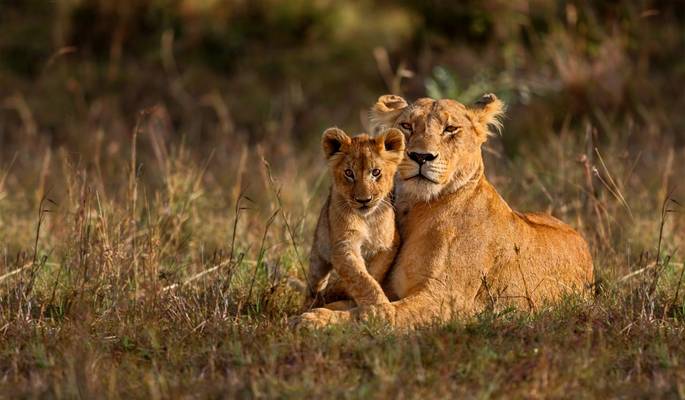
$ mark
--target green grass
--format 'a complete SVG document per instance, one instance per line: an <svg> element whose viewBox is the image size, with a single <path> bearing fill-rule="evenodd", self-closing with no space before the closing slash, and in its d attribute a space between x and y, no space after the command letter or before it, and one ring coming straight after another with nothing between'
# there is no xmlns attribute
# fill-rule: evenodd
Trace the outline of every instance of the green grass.
<svg viewBox="0 0 685 400"><path fill-rule="evenodd" d="M273 397L526 397L682 396L685 389L682 340L685 328L685 304L682 291L682 264L670 259L673 243L683 239L675 226L678 215L664 213L664 221L646 204L632 206L633 220L650 228L643 232L618 221L630 218L622 203L606 193L574 208L565 206L566 219L578 224L593 244L598 283L592 299L567 298L560 304L531 313L513 309L485 311L473 319L453 321L407 333L393 331L381 323L333 327L319 332L298 331L288 322L300 312L301 296L288 287L288 276L301 276L314 218L309 193L284 200L287 187L263 165L265 207L239 193L234 206L216 206L229 200L234 188L216 188L200 177L203 172L179 150L172 153L163 183L156 189L133 176L120 176L120 191L103 194L91 188L104 186L77 175L67 177L65 203L41 202L42 214L26 212L2 213L10 221L2 227L10 242L30 242L16 260L5 257L5 271L28 268L0 281L0 333L1 392L10 397L214 397L218 396ZM536 162L565 168L558 158L541 155L519 167L524 175L536 170ZM580 182L584 170L577 166L567 179ZM560 199L572 205L576 194L571 190ZM9 211L15 203L11 196L2 202ZM559 175L550 175L552 188L561 182ZM525 189L509 184L510 196ZM633 254L641 245L652 254ZM655 253L661 228L662 247ZM34 232L19 232L22 226L30 226ZM638 196L626 187L626 198ZM603 210L598 221L595 205ZM12 224L30 218L33 223Z"/></svg>
<svg viewBox="0 0 685 400"><path fill-rule="evenodd" d="M651 320L635 310L625 310L624 303L600 297L589 305L572 301L559 307L534 314L514 312L481 315L474 321L457 321L411 333L396 333L383 326L333 327L322 332L292 332L283 315L262 315L222 316L219 310L207 313L204 295L184 294L165 298L164 305L143 302L135 309L127 309L125 318L100 318L81 308L78 321L44 320L41 324L17 323L5 329L6 349L14 343L22 352L3 355L13 379L1 387L10 396L31 395L106 397L256 396L319 397L438 397L447 396L486 397L567 397L572 390L573 397L627 396L674 397L683 396L682 323Z"/></svg>

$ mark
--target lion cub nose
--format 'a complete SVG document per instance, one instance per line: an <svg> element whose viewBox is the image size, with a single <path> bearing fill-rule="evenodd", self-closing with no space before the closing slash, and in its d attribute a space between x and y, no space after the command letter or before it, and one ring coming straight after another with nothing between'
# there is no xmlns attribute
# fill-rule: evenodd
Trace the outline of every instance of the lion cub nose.
<svg viewBox="0 0 685 400"><path fill-rule="evenodd" d="M362 205L365 206L373 199L370 197L366 198L355 198L356 201Z"/></svg>
<svg viewBox="0 0 685 400"><path fill-rule="evenodd" d="M419 165L423 165L425 162L429 162L434 160L437 158L437 154L428 153L424 153L410 152L409 154L409 158L413 160L419 164Z"/></svg>

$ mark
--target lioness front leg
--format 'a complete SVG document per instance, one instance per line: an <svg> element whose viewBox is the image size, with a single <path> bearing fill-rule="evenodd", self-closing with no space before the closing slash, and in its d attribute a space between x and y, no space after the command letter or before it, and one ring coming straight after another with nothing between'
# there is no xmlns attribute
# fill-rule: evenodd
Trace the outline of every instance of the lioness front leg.
<svg viewBox="0 0 685 400"><path fill-rule="evenodd" d="M360 253L357 249L350 249L343 245L338 245L335 249L331 260L343 283L347 292L355 301L359 305L382 304L389 302L380 285L367 270L363 259Z"/></svg>
<svg viewBox="0 0 685 400"><path fill-rule="evenodd" d="M409 329L418 327L438 321L443 322L447 321L455 315L469 316L473 314L475 308L467 301L445 301L435 297L429 289L424 289L414 294L401 300L390 303L363 306L347 311L334 311L326 309L315 309L302 315L308 327L319 327L327 325L352 321L362 321L381 320L393 327L401 329Z"/></svg>
<svg viewBox="0 0 685 400"><path fill-rule="evenodd" d="M391 303L372 306L360 307L356 311L358 320L380 319L397 328L414 328L436 322L446 322L456 315L463 316L471 316L474 312L473 303L465 299L452 298L447 299L434 295L435 291L427 287L407 297Z"/></svg>

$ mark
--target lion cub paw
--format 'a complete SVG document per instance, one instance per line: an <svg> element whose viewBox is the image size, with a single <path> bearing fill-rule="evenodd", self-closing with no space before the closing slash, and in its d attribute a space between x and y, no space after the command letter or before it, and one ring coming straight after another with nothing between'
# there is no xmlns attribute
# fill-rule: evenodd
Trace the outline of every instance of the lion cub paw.
<svg viewBox="0 0 685 400"><path fill-rule="evenodd" d="M342 311L334 311L324 308L317 308L315 309L304 313L295 319L294 324L296 328L313 329L320 329L335 323L341 322L346 319L341 318Z"/></svg>

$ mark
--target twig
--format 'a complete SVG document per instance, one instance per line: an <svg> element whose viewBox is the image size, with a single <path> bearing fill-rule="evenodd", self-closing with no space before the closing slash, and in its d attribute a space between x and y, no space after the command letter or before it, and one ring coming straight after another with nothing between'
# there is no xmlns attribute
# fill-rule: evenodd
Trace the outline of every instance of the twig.
<svg viewBox="0 0 685 400"><path fill-rule="evenodd" d="M7 178L11 169L15 162L17 158L17 153L15 152L6 170L0 178L0 199L2 199L2 194L4 189L4 185Z"/></svg>
<svg viewBox="0 0 685 400"><path fill-rule="evenodd" d="M267 221L261 243L257 261L254 268L253 274L250 285L247 298L247 302L249 303L251 298L254 285L256 280L257 271L261 263L262 264L265 252L265 248L266 238L271 225L281 209L275 211Z"/></svg>
<svg viewBox="0 0 685 400"><path fill-rule="evenodd" d="M33 253L31 266L32 266L28 285L25 291L25 294L27 297L32 290L36 274L36 270L38 266L44 265L47 260L46 256L42 257L41 264L38 263L38 250L40 235L41 228L45 217L45 214L50 212L50 210L44 208L44 204L46 201L55 204L55 202L48 198L46 193L40 201L39 206L38 219L35 236Z"/></svg>
<svg viewBox="0 0 685 400"><path fill-rule="evenodd" d="M67 46L59 49L53 53L45 64L42 71L43 74L52 66L57 59L65 55L77 52L77 48L74 46Z"/></svg>
<svg viewBox="0 0 685 400"><path fill-rule="evenodd" d="M164 287L161 292L165 292L173 290L179 287L185 286L203 277L228 265L232 264L232 261L229 259L217 264L210 268L206 270L200 272L194 275L182 282L174 284ZM244 254L240 254L237 258L235 264L239 264L242 260Z"/></svg>
<svg viewBox="0 0 685 400"><path fill-rule="evenodd" d="M130 168L129 175L128 190L130 213L129 218L129 230L132 235L131 252L131 256L134 274L134 284L135 292L138 293L138 258L136 257L137 249L137 242L135 236L137 228L136 216L137 212L136 208L138 195L137 168L137 140L142 121L149 115L152 109L148 108L140 111L137 118L132 134L131 145Z"/></svg>
<svg viewBox="0 0 685 400"><path fill-rule="evenodd" d="M517 266L523 282L525 293L525 299L527 302L529 307L529 311L531 311L535 309L535 304L532 299L531 295L529 292L526 280L522 270L521 267L519 256L520 252L520 249L515 243L514 248L515 252L517 255Z"/></svg>
<svg viewBox="0 0 685 400"><path fill-rule="evenodd" d="M33 264L33 261L28 262L19 268L0 276L0 282L4 281L5 280L14 275L18 274L26 269L30 268Z"/></svg>
<svg viewBox="0 0 685 400"><path fill-rule="evenodd" d="M401 94L401 82L403 78L410 78L414 76L414 73L406 68L404 62L400 63L395 72L393 72L390 62L387 50L383 47L377 47L372 51L379 71L389 91L394 94Z"/></svg>
<svg viewBox="0 0 685 400"><path fill-rule="evenodd" d="M250 201L250 199L243 194L242 189L236 200L235 207L235 215L233 225L233 230L231 240L229 260L229 264L227 264L232 266L235 252L235 244L240 211L244 209L240 205L242 199L244 198ZM233 267L228 272L228 276L227 276L223 291L227 293L229 289L232 282L233 274ZM239 257L240 260L233 265L238 265L242 259L242 253Z"/></svg>
<svg viewBox="0 0 685 400"><path fill-rule="evenodd" d="M622 282L641 274L653 268L657 265L656 262L651 262L651 263L644 267L627 274L617 280L617 282Z"/></svg>
<svg viewBox="0 0 685 400"><path fill-rule="evenodd" d="M616 281L618 282L622 282L641 274L657 266L656 262L653 261L646 266L637 270L631 272L623 276ZM669 265L676 266L680 266L684 268L685 270L685 267L684 263L678 263L670 262Z"/></svg>
<svg viewBox="0 0 685 400"><path fill-rule="evenodd" d="M595 152L607 176L608 182L604 180L596 167L593 168L593 171L598 178L602 183L608 190L626 209L631 219L635 218L633 217L632 211L614 180L613 179L598 149L595 147Z"/></svg>
<svg viewBox="0 0 685 400"><path fill-rule="evenodd" d="M606 222L602 215L601 204L598 197L598 193L593 182L592 166L591 168L593 154L591 150L593 138L592 129L589 124L586 128L586 139L588 143L586 154L581 154L578 160L582 165L583 167L586 183L587 198L585 200L584 206L589 209L589 211L595 213L597 223L596 227L596 231L598 238L605 246L610 247L608 238L609 232L609 226L605 226Z"/></svg>
<svg viewBox="0 0 685 400"><path fill-rule="evenodd" d="M679 296L680 291L684 276L685 276L685 265L681 265L681 271L673 301L671 305L671 308L675 306L677 303Z"/></svg>
<svg viewBox="0 0 685 400"><path fill-rule="evenodd" d="M142 124L154 113L157 107L153 106L139 111L132 133L131 143L130 168L128 179L129 213L129 228L132 240L131 243L131 256L133 267L135 292L138 293L138 280L139 268L137 255L138 247L136 237L136 233L138 229L137 216L138 182L137 140L143 126Z"/></svg>
<svg viewBox="0 0 685 400"><path fill-rule="evenodd" d="M663 263L660 262L661 256L662 244L665 224L666 222L666 218L672 210L668 209L667 206L671 198L672 190L664 199L661 210L661 216L657 248L656 257L654 261L656 267L654 271L654 275L652 285L649 292L650 296L654 293L657 287L658 282L660 274L662 268L658 267L663 267ZM666 263L667 263L671 260L669 259Z"/></svg>

